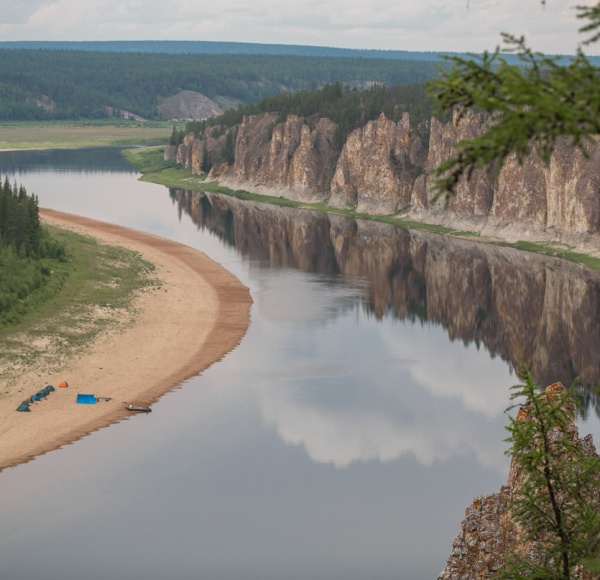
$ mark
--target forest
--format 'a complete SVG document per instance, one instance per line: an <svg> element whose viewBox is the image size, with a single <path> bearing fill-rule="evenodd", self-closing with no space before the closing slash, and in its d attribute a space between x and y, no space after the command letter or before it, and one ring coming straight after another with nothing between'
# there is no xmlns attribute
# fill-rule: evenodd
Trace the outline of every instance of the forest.
<svg viewBox="0 0 600 580"><path fill-rule="evenodd" d="M442 56L456 55L460 53L419 51L367 49L354 49L324 46L292 45L220 41L181 40L104 40L100 41L0 41L0 49L24 49L69 50L103 52L170 53L175 54L236 54L265 55L286 55L326 57L338 57L422 61L434 61L441 60Z"/></svg>
<svg viewBox="0 0 600 580"><path fill-rule="evenodd" d="M0 328L17 322L25 315L34 300L43 299L45 287L53 275L52 264L65 259L65 251L62 245L51 237L40 223L37 196L28 194L22 186L11 185L6 177L0 190L0 273Z"/></svg>
<svg viewBox="0 0 600 580"><path fill-rule="evenodd" d="M0 120L98 119L110 116L115 110L126 111L147 119L157 119L157 107L163 98L174 95L183 90L196 91L212 99L221 97L245 104L251 104L279 93L319 88L338 81L353 87L367 87L377 83L389 85L404 85L422 82L437 75L439 62L377 58L285 55L277 54L214 54L117 52L58 49L28 49L0 48Z"/></svg>
<svg viewBox="0 0 600 580"><path fill-rule="evenodd" d="M409 113L412 127L418 128L424 121L428 122L434 113L442 120L446 120L448 113L444 114L436 108L435 102L428 96L426 83L390 86L377 84L367 89L361 90L336 82L315 90L302 90L292 93L286 92L265 98L255 104L243 105L236 109L230 109L222 115L202 121L188 122L183 130L173 129L170 141L170 145L178 145L187 133L194 133L198 136L211 127L215 137L241 122L244 115L252 115L270 112L278 112L277 123L284 121L291 114L306 117L325 117L337 123L336 141L340 148L351 131L364 125L384 113L388 119L398 122L405 111ZM429 130L423 130L423 136L428 138Z"/></svg>

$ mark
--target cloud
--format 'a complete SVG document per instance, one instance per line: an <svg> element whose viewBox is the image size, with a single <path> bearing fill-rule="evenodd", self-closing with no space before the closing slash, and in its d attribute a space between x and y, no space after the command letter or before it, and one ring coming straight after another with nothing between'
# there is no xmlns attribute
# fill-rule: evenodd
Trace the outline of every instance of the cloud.
<svg viewBox="0 0 600 580"><path fill-rule="evenodd" d="M2 7L2 14L1 19L4 24L9 24L26 23L32 14L47 2L47 0L23 0L19 2L11 2Z"/></svg>
<svg viewBox="0 0 600 580"><path fill-rule="evenodd" d="M251 2L235 0L222 0L218 2L174 0L166 4L160 0L25 0L11 3L4 8L0 34L4 40L87 40L144 39L219 40L270 43L301 44L378 49L479 51L494 48L500 41L500 32L524 34L536 49L553 52L574 52L578 41L577 29L581 23L576 20L574 8L578 0L554 0L547 2L545 8L539 1L493 0L429 0L418 3L405 3L389 0L366 1L362 0L307 0L284 4L276 0L255 0Z"/></svg>

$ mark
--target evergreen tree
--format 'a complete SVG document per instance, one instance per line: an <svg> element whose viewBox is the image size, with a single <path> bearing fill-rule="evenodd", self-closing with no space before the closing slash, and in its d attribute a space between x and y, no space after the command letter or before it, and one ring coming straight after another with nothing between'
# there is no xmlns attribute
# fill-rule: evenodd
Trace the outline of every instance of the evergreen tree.
<svg viewBox="0 0 600 580"><path fill-rule="evenodd" d="M207 148L207 143L204 139L203 146L201 166L201 170L205 173L207 173L211 170L212 166L211 158Z"/></svg>
<svg viewBox="0 0 600 580"><path fill-rule="evenodd" d="M235 158L235 131L229 130L226 135L225 140L224 147L221 154L221 161L229 165L233 165Z"/></svg>
<svg viewBox="0 0 600 580"><path fill-rule="evenodd" d="M25 256L39 255L41 236L41 227L39 216L38 198L34 195L29 196L24 187L10 184L6 177L0 190L0 246L14 246L18 254Z"/></svg>
<svg viewBox="0 0 600 580"><path fill-rule="evenodd" d="M574 434L575 395L558 383L540 394L537 390L529 373L522 369L524 384L514 387L512 399L518 401L519 414L510 418L508 443L512 444L506 454L511 456L520 478L520 484L511 503L512 521L521 528L525 541L537 543L539 549L528 552L538 553L538 557L525 557L512 553L506 558L506 565L499 574L500 579L568 580L577 577L577 572L584 564L589 565L598 554L600 546L600 514L597 509L600 498L600 458L595 454L588 454Z"/></svg>
<svg viewBox="0 0 600 580"><path fill-rule="evenodd" d="M181 144L186 133L182 130L178 130L174 125L169 141L169 145L173 146L177 146Z"/></svg>
<svg viewBox="0 0 600 580"><path fill-rule="evenodd" d="M455 106L476 108L491 115L493 121L487 130L477 137L459 142L454 155L436 170L438 192L452 194L462 176L469 177L474 169L489 167L498 170L509 155L515 154L520 162L533 150L544 160L548 161L558 138L569 137L573 145L585 150L586 139L600 132L600 76L598 67L594 66L579 46L573 59L564 60L534 51L527 46L524 37L502 34L507 51L517 53L520 64L510 64L497 47L493 53L485 52L481 58L450 57L451 69L441 72L440 77L430 82L429 94L446 110ZM589 21L579 31L595 33L583 45L595 42L600 36L600 2L592 7L578 7L578 17Z"/></svg>
<svg viewBox="0 0 600 580"><path fill-rule="evenodd" d="M36 300L40 300L43 294L43 287L48 283L53 273L52 260L62 261L65 257L65 249L42 228L39 217L38 197L34 195L29 196L24 187L10 184L6 177L0 188L0 328L18 322ZM31 303L30 300L37 290L42 291Z"/></svg>

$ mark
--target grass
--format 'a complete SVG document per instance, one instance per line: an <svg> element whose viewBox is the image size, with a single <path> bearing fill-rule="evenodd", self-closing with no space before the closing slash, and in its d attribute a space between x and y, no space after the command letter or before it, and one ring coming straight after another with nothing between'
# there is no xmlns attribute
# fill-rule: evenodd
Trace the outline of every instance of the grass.
<svg viewBox="0 0 600 580"><path fill-rule="evenodd" d="M167 169L176 167L176 163L174 160L170 161L164 161L164 147L159 146L147 147L135 149L128 149L123 152L128 161L139 168L140 172L144 174L159 174Z"/></svg>
<svg viewBox="0 0 600 580"><path fill-rule="evenodd" d="M143 144L166 144L171 134L174 123L160 122L142 122L112 119L95 121L55 121L43 123L38 122L0 122L0 149L33 149L56 148L95 147L104 146L123 146Z"/></svg>
<svg viewBox="0 0 600 580"><path fill-rule="evenodd" d="M524 241L518 241L510 246L522 251L527 251L546 255L562 259L581 264L592 269L600 270L600 258L581 253L573 252L572 248L568 247ZM502 245L507 245L503 243Z"/></svg>
<svg viewBox="0 0 600 580"><path fill-rule="evenodd" d="M62 229L50 227L51 234L67 247L68 260L56 267L64 270L55 273L57 279L66 276L66 281L57 293L28 313L18 325L0 330L0 340L2 344L0 351L0 380L8 386L12 377L33 365L50 370L57 367L63 357L75 356L91 343L106 328L125 328L134 318L135 312L133 303L136 293L158 287L157 282L153 277L154 266L142 259L138 253L119 247L102 244L93 239Z"/></svg>

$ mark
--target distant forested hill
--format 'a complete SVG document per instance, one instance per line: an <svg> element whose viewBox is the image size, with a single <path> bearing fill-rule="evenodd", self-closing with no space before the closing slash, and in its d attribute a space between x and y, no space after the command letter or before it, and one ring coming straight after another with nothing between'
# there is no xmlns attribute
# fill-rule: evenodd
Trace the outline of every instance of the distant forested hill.
<svg viewBox="0 0 600 580"><path fill-rule="evenodd" d="M340 57L421 61L440 61L440 53L396 50L352 49L330 47L295 45L202 41L176 41L153 40L149 41L0 41L0 49L25 49L68 50L106 52L131 52L181 54L235 54L258 55L283 55L329 57ZM446 55L459 53L441 53Z"/></svg>
<svg viewBox="0 0 600 580"><path fill-rule="evenodd" d="M184 91L195 91L220 102L249 104L284 91L291 92L319 87L340 81L352 87L368 87L380 82L389 85L404 85L422 82L436 75L438 63L432 61L366 57L360 50L346 56L306 56L287 54L206 54L183 52L188 43L170 42L92 43L39 43L40 48L17 48L18 43L0 43L0 47L9 44L14 48L0 48L0 120L103 118L124 111L149 119L159 118L157 108L164 99ZM81 44L94 48L100 43L105 50L81 50ZM266 47L275 45L236 45L240 50L254 46ZM123 51L123 45L136 47L136 51ZM149 52L151 46L160 47L163 52ZM69 45L78 49L54 48L59 45ZM232 43L214 43L223 49ZM164 52L167 46L172 48L172 52ZM182 49L180 53L174 52L175 48ZM376 54L380 51L363 51Z"/></svg>

